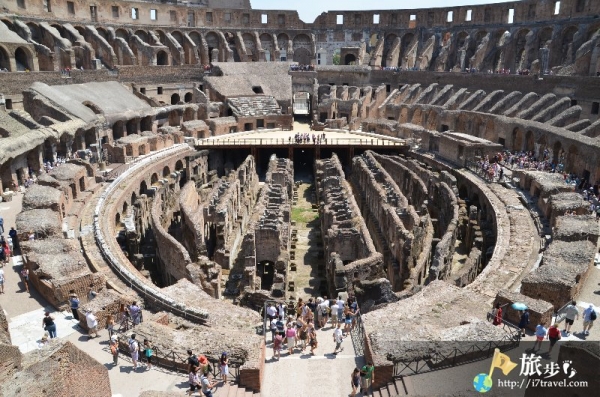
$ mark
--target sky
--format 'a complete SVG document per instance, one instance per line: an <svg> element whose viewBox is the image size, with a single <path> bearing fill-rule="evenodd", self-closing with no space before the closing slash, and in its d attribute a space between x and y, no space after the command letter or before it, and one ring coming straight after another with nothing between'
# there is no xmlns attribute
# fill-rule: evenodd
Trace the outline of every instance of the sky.
<svg viewBox="0 0 600 397"><path fill-rule="evenodd" d="M514 0L414 0L410 1L406 0L297 0L293 1L271 0L250 0L253 9L264 10L297 10L302 21L309 23L313 23L316 17L323 12L331 10L374 10L428 8L437 7L445 7L465 5L487 4L507 2L514 2Z"/></svg>

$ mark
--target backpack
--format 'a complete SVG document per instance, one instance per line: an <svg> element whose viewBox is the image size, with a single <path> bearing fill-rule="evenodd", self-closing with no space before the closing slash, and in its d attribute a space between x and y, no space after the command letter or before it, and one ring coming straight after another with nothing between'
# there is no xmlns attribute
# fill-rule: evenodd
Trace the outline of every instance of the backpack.
<svg viewBox="0 0 600 397"><path fill-rule="evenodd" d="M592 310L590 314L590 319L591 321L595 321L597 317L597 315L595 311L596 310Z"/></svg>
<svg viewBox="0 0 600 397"><path fill-rule="evenodd" d="M131 340L129 343L129 348L131 353L135 352L137 349L136 343L138 343L134 340Z"/></svg>
<svg viewBox="0 0 600 397"><path fill-rule="evenodd" d="M199 361L197 356L195 355L193 355L188 358L188 361L192 366L199 367Z"/></svg>

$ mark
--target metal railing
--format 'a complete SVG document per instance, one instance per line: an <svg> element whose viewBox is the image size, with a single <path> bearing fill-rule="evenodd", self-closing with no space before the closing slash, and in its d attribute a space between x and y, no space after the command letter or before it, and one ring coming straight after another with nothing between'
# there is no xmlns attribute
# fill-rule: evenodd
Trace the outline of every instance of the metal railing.
<svg viewBox="0 0 600 397"><path fill-rule="evenodd" d="M496 347L502 352L515 348L519 345L519 341L503 340L498 341L474 342L464 348L454 347L447 353L436 351L432 353L427 357L422 357L409 360L394 360L394 377L400 377L414 375L448 368L486 359L492 356ZM467 342L460 342L466 344Z"/></svg>
<svg viewBox="0 0 600 397"><path fill-rule="evenodd" d="M305 143L297 143L292 139L291 141L285 138L232 138L222 139L206 138L206 139L197 139L196 144L200 146L230 146L239 145L243 146L248 145L284 145L296 147L305 147L309 146L322 147L345 145L365 145L388 146L405 146L404 142L395 141L379 138L328 138L318 143L309 142Z"/></svg>
<svg viewBox="0 0 600 397"><path fill-rule="evenodd" d="M492 356L496 348L503 352L518 347L521 339L520 329L514 324L503 319L501 324L496 327L501 327L506 332L506 336L502 339L497 341L467 342L461 342L466 347L460 347L456 346L446 353L438 351L432 352L429 357L423 357L410 360L394 360L394 377L400 377L407 376L449 368L477 361L483 360ZM494 317L492 312L487 312L487 320L492 321ZM448 344L455 343L449 341Z"/></svg>
<svg viewBox="0 0 600 397"><path fill-rule="evenodd" d="M169 349L164 349L159 346L152 345L153 355L153 365L161 367L174 372L183 373L188 373L188 357L186 352ZM139 331L131 318L127 317L118 323L119 327L113 331L113 335L117 335L118 340L123 343L118 343L119 351L126 356L130 356L129 345L129 333L136 333L136 340L139 346L139 362L143 362L145 359L143 339L151 339ZM240 368L245 362L230 358L228 366L229 370L229 376L235 380L239 385ZM219 358L204 354L209 363L209 374L212 374L214 378L221 376L221 371Z"/></svg>
<svg viewBox="0 0 600 397"><path fill-rule="evenodd" d="M353 346L357 355L362 356L365 352L365 337L366 333L364 328L364 324L360 312L355 315L355 323L354 327L351 332L351 335Z"/></svg>

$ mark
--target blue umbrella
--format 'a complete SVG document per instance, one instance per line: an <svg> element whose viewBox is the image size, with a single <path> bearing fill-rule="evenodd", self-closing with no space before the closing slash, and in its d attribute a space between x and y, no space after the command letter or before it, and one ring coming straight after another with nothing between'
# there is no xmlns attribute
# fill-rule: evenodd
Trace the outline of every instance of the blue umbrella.
<svg viewBox="0 0 600 397"><path fill-rule="evenodd" d="M511 306L513 309L521 311L527 309L527 305L523 303L517 302L516 302L511 305Z"/></svg>

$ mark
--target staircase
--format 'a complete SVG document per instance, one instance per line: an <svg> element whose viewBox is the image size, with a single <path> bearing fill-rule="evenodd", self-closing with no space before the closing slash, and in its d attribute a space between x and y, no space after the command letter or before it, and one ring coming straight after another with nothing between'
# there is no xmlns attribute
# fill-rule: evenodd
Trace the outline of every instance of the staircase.
<svg viewBox="0 0 600 397"><path fill-rule="evenodd" d="M408 377L404 377L400 378L394 378L394 380L381 388L377 390L374 390L372 395L375 397L388 397L403 396L414 395L415 393L414 389Z"/></svg>
<svg viewBox="0 0 600 397"><path fill-rule="evenodd" d="M251 391L239 386L239 385L229 382L226 384L219 383L213 390L213 396L216 397L260 397L260 393L255 392Z"/></svg>

